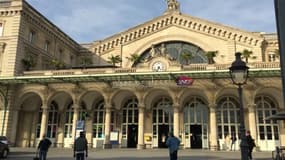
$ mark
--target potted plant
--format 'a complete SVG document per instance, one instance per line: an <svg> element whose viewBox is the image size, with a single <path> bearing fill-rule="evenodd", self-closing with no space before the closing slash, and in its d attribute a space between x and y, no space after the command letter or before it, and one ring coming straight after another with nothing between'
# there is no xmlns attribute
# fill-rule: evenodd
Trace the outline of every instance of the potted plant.
<svg viewBox="0 0 285 160"><path fill-rule="evenodd" d="M92 59L90 57L84 56L85 57L81 57L80 61L82 62L80 62L82 67L85 68L90 65L93 64Z"/></svg>
<svg viewBox="0 0 285 160"><path fill-rule="evenodd" d="M130 57L125 57L133 63L132 66L132 67L138 63L140 62L140 56L139 55L135 53L136 54L131 54Z"/></svg>
<svg viewBox="0 0 285 160"><path fill-rule="evenodd" d="M208 64L214 64L215 62L214 57L216 57L218 53L218 51L209 51L205 53L206 56L208 60Z"/></svg>
<svg viewBox="0 0 285 160"><path fill-rule="evenodd" d="M56 59L52 59L50 62L50 63L53 67L55 69L61 69L65 67L65 63L62 62Z"/></svg>
<svg viewBox="0 0 285 160"><path fill-rule="evenodd" d="M29 58L23 58L22 61L21 61L24 66L26 71L28 71L32 68L36 66L37 63L36 62L32 57L27 57Z"/></svg>
<svg viewBox="0 0 285 160"><path fill-rule="evenodd" d="M113 56L115 55L111 55L111 56L107 58L109 59L108 63L110 63L114 66L118 63L122 62L122 60L120 56L119 55Z"/></svg>

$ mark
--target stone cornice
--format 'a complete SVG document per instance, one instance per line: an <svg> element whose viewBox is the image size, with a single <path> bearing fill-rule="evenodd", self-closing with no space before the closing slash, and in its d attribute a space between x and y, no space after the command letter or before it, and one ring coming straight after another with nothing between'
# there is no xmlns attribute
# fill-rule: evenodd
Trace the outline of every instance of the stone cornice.
<svg viewBox="0 0 285 160"><path fill-rule="evenodd" d="M184 28L191 31L197 32L202 34L206 34L213 37L220 38L225 40L236 41L236 42L255 47L260 46L264 40L264 38L261 34L257 33L249 32L238 29L209 21L182 14L172 13L173 14L168 14L160 16L154 19L132 28L105 39L101 41L94 42L90 49L92 51L96 54L101 55L108 53L111 50L123 44L129 43L146 36L148 36L171 26L176 26Z"/></svg>

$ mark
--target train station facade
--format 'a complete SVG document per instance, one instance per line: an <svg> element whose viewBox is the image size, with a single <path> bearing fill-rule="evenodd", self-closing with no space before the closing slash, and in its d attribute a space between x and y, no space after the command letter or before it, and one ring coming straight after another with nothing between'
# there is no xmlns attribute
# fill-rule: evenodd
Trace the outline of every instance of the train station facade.
<svg viewBox="0 0 285 160"><path fill-rule="evenodd" d="M251 51L251 56L242 55L250 68L248 82L243 87L243 104L245 108L244 115L246 129L250 130L259 150L274 150L276 145L285 145L285 132L283 123L265 118L284 110L281 82L277 35L257 32L250 32L186 15L180 12L180 6L178 0L167 1L166 10L161 16L101 40L83 44L77 43L24 0L0 1L0 80L1 88L0 122L1 135L6 135L13 146L22 147L35 147L44 134L51 139L55 147L72 147L74 139L79 129L85 130L90 147L101 148L119 147L124 148L164 148L168 133L172 132L181 139L183 148L213 149L228 149L227 137L235 135L238 139L235 148L239 148L240 105L237 88L232 82L229 76L229 67L235 59L235 52ZM79 122L83 124L80 129Z"/></svg>

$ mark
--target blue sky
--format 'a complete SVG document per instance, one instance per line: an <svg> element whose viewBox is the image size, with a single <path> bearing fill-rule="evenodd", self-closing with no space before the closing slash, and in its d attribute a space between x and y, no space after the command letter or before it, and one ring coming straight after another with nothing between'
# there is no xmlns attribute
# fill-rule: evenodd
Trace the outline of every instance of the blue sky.
<svg viewBox="0 0 285 160"><path fill-rule="evenodd" d="M165 0L25 0L72 38L79 43L91 42L102 39L140 24L163 14L166 8L166 4ZM192 16L234 27L248 31L265 32L269 33L276 32L276 27L274 9L274 4L273 0L179 0L182 13Z"/></svg>

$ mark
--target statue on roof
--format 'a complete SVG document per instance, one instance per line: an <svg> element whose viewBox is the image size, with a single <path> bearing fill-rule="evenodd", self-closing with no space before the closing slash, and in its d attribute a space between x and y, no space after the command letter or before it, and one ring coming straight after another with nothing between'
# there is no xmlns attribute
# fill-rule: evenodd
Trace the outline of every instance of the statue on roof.
<svg viewBox="0 0 285 160"><path fill-rule="evenodd" d="M176 0L166 0L167 2L167 7L168 7L166 12L171 12L175 11L176 12L180 12L180 3Z"/></svg>

